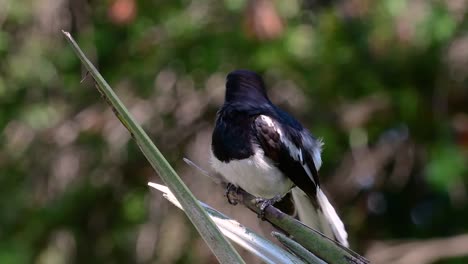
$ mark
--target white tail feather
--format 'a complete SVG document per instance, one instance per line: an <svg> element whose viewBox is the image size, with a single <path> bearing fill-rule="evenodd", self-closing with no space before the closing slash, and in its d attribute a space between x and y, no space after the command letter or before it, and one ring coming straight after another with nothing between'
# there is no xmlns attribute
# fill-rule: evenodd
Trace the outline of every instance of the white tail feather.
<svg viewBox="0 0 468 264"><path fill-rule="evenodd" d="M292 195L294 202L295 208L299 219L302 223L311 228L319 231L332 238L333 234L330 227L328 230L324 230L322 223L326 220L322 221L320 219L325 217L320 212L317 207L313 205L309 197L302 190L295 186L292 190ZM328 222L326 227L329 227Z"/></svg>
<svg viewBox="0 0 468 264"><path fill-rule="evenodd" d="M328 200L326 196L321 189L317 186L317 199L318 203L322 210L325 216L330 224L333 231L334 235L338 242L347 247L349 247L349 244L347 240L348 235L346 231L343 223L337 214L335 210Z"/></svg>

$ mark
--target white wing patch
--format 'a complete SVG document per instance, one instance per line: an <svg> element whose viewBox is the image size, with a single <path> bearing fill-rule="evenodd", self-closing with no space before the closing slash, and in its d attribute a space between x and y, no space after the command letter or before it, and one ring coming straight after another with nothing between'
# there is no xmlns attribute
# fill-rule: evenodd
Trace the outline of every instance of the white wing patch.
<svg viewBox="0 0 468 264"><path fill-rule="evenodd" d="M312 141L310 137L308 137L302 136L303 141L304 145L308 146L309 149L312 149L312 157L317 171L319 170L322 164L321 154L323 143L321 139L317 139L314 141Z"/></svg>
<svg viewBox="0 0 468 264"><path fill-rule="evenodd" d="M258 116L270 127L274 128L274 129L280 136L280 140L285 144L289 151L289 153L293 159L301 163L304 169L308 175L311 180L316 184L316 183L310 169L307 164L305 164L303 157L303 149L299 148L294 144L283 134L281 130L270 117L263 115ZM320 167L322 163L320 154L321 150L322 142L320 141L317 143L312 141L308 138L301 135L302 139L306 145L310 147L312 151L312 158L317 171Z"/></svg>

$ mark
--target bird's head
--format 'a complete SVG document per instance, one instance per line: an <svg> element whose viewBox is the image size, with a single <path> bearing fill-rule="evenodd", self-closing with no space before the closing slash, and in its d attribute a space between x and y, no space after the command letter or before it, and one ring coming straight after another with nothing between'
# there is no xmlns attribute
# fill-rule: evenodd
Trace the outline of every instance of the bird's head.
<svg viewBox="0 0 468 264"><path fill-rule="evenodd" d="M268 96L267 96L263 79L256 73L252 71L246 70L237 70L228 74L226 82L226 89L225 100L226 102L249 101L254 101L260 103L269 102Z"/></svg>

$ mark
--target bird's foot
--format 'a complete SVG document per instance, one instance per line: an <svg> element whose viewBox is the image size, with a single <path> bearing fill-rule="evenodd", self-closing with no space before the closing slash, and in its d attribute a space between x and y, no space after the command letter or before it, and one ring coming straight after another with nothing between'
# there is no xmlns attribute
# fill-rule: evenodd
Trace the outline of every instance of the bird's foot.
<svg viewBox="0 0 468 264"><path fill-rule="evenodd" d="M228 203L232 205L237 205L238 203L238 195L239 187L234 185L235 184L228 183L227 187L225 191L225 195L227 198Z"/></svg>
<svg viewBox="0 0 468 264"><path fill-rule="evenodd" d="M263 220L265 219L265 209L269 206L274 204L282 199L282 196L280 195L275 195L274 197L270 199L260 198L256 198L255 201L260 210L258 217L259 218Z"/></svg>

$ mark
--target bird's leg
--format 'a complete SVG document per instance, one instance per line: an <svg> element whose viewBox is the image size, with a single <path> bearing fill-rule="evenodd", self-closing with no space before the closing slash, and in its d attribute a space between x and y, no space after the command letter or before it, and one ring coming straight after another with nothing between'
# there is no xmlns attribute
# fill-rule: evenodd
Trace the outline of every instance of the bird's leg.
<svg viewBox="0 0 468 264"><path fill-rule="evenodd" d="M257 205L260 209L260 213L257 216L263 220L265 216L265 209L269 206L274 204L282 199L282 196L278 194L279 195L275 195L273 198L269 199L261 198L256 198L255 201Z"/></svg>
<svg viewBox="0 0 468 264"><path fill-rule="evenodd" d="M234 185L235 184L228 183L227 187L225 191L225 195L227 198L228 203L232 205L237 205L238 203L237 199L238 191L239 187Z"/></svg>

